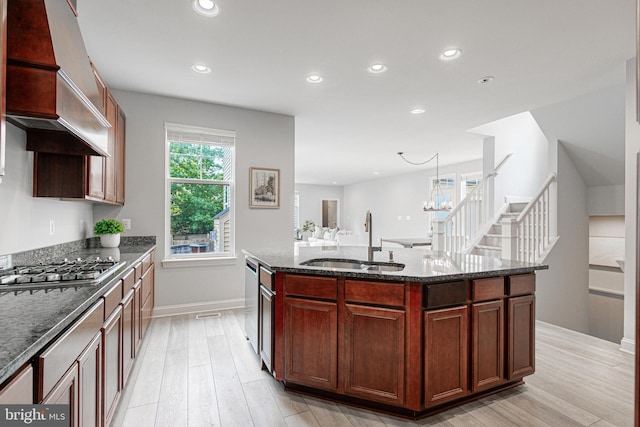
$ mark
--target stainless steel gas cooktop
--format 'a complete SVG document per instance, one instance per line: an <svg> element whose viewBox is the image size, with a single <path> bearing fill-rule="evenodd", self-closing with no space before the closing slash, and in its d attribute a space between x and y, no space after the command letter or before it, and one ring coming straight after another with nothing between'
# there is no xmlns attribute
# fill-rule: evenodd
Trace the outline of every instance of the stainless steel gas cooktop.
<svg viewBox="0 0 640 427"><path fill-rule="evenodd" d="M116 261L111 257L104 259L97 257L93 259L83 259L79 258L74 260L65 259L55 262L11 267L0 271L0 291L15 291L48 288L97 284L117 271L126 262Z"/></svg>

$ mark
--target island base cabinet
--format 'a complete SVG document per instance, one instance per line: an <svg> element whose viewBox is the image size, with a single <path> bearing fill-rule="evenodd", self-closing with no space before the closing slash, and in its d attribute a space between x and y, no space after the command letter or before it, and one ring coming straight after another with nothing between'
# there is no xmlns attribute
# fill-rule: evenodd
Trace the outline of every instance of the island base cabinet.
<svg viewBox="0 0 640 427"><path fill-rule="evenodd" d="M424 402L425 408L465 396L469 393L468 368L469 359L468 352L468 321L469 311L467 305L459 307L424 312L424 381L425 387Z"/></svg>
<svg viewBox="0 0 640 427"><path fill-rule="evenodd" d="M285 298L285 313L285 351L286 355L285 372L285 380L295 383L324 390L336 391L337 385L337 304L333 302L318 301L295 298Z"/></svg>
<svg viewBox="0 0 640 427"><path fill-rule="evenodd" d="M507 379L511 381L532 374L535 370L535 299L534 295L529 295L508 299L508 316L507 331L508 329Z"/></svg>
<svg viewBox="0 0 640 427"><path fill-rule="evenodd" d="M400 310L345 304L345 356L344 360L345 384L344 390L346 394L374 401L400 406L404 405L405 351L405 311Z"/></svg>
<svg viewBox="0 0 640 427"><path fill-rule="evenodd" d="M498 386L504 383L504 300L499 300L472 304L472 391L476 392Z"/></svg>

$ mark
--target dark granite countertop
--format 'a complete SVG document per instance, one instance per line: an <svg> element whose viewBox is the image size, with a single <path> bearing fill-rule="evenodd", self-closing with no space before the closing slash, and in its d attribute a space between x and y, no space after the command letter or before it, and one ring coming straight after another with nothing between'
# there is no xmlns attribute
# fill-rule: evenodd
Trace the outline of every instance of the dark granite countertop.
<svg viewBox="0 0 640 427"><path fill-rule="evenodd" d="M155 247L154 238L152 240L136 239L124 240L120 247L114 249L74 247L73 252L55 255L48 258L40 258L39 261L46 262L66 257L71 259L75 258L106 257L110 255L123 262L118 270L111 276L98 284L54 289L46 292L42 290L18 293L11 292L0 295L0 385L41 350L105 293L113 283ZM21 264L16 259L22 260L34 255L24 253L14 256L14 265ZM36 253L43 254L43 251L29 251Z"/></svg>
<svg viewBox="0 0 640 427"><path fill-rule="evenodd" d="M387 262L389 258L388 250L392 250L394 263L406 264L404 269L396 272L388 271L380 271L352 270L305 266L300 263L313 259L332 259L367 260L367 246L327 246L325 247L301 247L282 249L245 249L243 253L254 258L274 271L331 276L339 275L347 277L393 281L411 281L429 283L457 280L467 278L477 278L501 275L528 273L535 270L548 269L547 265L513 261L478 255L447 254L426 249L385 248L382 252L374 252L374 261Z"/></svg>

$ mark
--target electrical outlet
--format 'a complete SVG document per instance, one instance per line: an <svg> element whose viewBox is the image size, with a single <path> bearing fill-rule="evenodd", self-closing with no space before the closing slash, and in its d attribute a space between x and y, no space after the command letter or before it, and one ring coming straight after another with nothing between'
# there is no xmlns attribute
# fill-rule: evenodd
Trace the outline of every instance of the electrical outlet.
<svg viewBox="0 0 640 427"><path fill-rule="evenodd" d="M49 233L50 235L54 235L55 231L55 222L52 218L49 222Z"/></svg>
<svg viewBox="0 0 640 427"><path fill-rule="evenodd" d="M122 219L121 223L122 222L124 226L125 231L126 230L131 230L131 219Z"/></svg>

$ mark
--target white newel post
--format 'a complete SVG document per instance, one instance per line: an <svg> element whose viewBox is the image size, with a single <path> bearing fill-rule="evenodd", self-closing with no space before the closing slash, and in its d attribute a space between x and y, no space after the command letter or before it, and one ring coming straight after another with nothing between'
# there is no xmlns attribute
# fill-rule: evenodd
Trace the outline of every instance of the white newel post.
<svg viewBox="0 0 640 427"><path fill-rule="evenodd" d="M446 250L445 243L445 220L435 220L435 218L432 222L433 229L432 242L432 250L437 251L442 251Z"/></svg>
<svg viewBox="0 0 640 427"><path fill-rule="evenodd" d="M517 229L518 225L517 221L511 218L501 220L502 236L502 258L510 260L518 260L518 245L517 238L518 240Z"/></svg>

